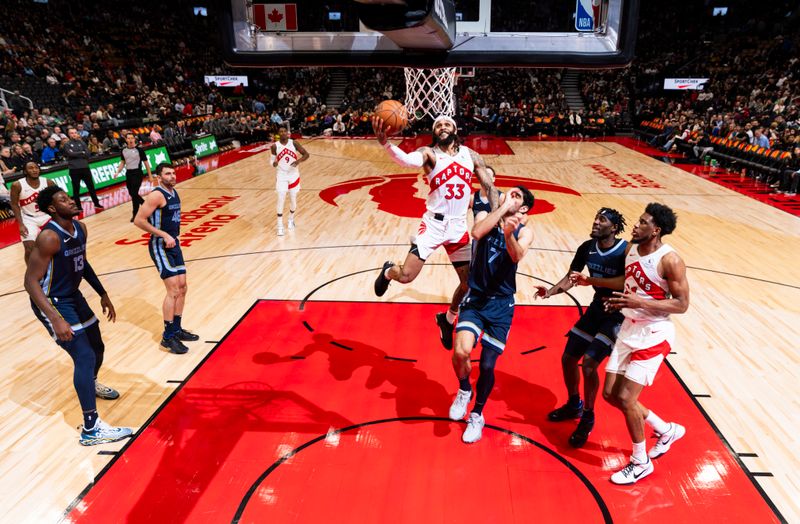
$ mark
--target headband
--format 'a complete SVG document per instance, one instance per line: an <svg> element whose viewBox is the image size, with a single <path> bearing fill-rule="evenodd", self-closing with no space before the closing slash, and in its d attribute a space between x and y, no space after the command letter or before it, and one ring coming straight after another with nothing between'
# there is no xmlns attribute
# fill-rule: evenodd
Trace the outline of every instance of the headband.
<svg viewBox="0 0 800 524"><path fill-rule="evenodd" d="M434 120L432 128L434 131L437 123L437 122L442 121L446 121L452 124L453 126L455 131L457 132L458 128L456 123L454 119L452 117L445 115L440 115Z"/></svg>

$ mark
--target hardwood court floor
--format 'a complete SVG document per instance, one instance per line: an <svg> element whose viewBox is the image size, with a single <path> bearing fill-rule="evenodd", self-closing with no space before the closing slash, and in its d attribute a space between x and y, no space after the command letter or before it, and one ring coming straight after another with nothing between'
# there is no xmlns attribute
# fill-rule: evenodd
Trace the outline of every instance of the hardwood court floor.
<svg viewBox="0 0 800 524"><path fill-rule="evenodd" d="M538 213L531 220L536 242L519 271L553 283L565 273L576 247L587 238L594 212L601 206L616 207L633 223L649 201L662 201L679 212L678 229L668 240L688 264L693 304L687 314L675 318L679 336L670 363L750 472L772 474L755 478L788 521L800 521L798 459L798 358L795 333L800 317L800 221L795 217L616 144L596 142L508 142L515 155L485 155L500 174L498 185L526 178L537 196ZM427 190L419 177L402 176L414 172L394 165L373 141L315 140L303 142L313 157L301 166L303 190L299 197L298 229L281 238L274 236L274 175L263 153L180 184L184 213L189 292L183 324L202 335L187 356L168 355L158 349L163 288L125 206L88 218L90 258L118 310L117 324L101 323L107 350L100 380L121 390L122 398L115 402L99 401L100 416L112 423L140 427L258 298L298 301L317 287L341 276L378 267L385 259L401 260L418 223L419 209ZM33 317L22 287L22 248L18 244L0 251L0 308L6 340L0 375L0 412L4 413L0 438L0 489L5 521L56 521L125 443L90 448L78 446L76 429L82 417L71 385L71 364ZM442 252L435 254L416 282L404 287L393 284L383 301L442 303L450 296L456 279ZM314 294L314 300L376 301L371 289L373 270L327 285ZM532 286L522 284L517 303L534 305ZM556 373L561 348L552 348L546 356ZM573 294L584 305L590 300L590 290L580 289ZM99 299L86 287L89 303L99 312ZM570 297L557 297L547 305L571 305ZM607 424L623 424L621 417L610 416ZM563 392L555 388L551 393L562 401Z"/></svg>

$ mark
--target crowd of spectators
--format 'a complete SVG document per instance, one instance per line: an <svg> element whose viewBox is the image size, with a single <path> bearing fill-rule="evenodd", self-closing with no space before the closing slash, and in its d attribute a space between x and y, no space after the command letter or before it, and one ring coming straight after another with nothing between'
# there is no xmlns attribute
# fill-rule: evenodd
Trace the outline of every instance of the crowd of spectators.
<svg viewBox="0 0 800 524"><path fill-rule="evenodd" d="M43 164L60 161L59 143L68 126L74 126L93 154L102 154L115 147L120 132L127 128L145 126L152 131L144 138L182 136L201 131L248 141L263 139L282 125L302 134L364 135L370 132L369 114L382 99L403 99L404 83L399 68L345 69L345 99L334 108L326 104L331 85L330 71L319 68L247 70L250 86L224 87L204 84L203 75L236 73L224 67L216 42L208 36L217 33L212 17L191 17L191 3L181 0L171 3L140 2L126 7L124 18L64 0L53 0L44 5L22 0L7 0L3 9L27 14L23 18L0 17L0 79L27 78L52 86L59 94L31 110L15 101L14 112L1 118L0 145L5 166L32 156ZM731 0L729 17L711 17L708 6L692 3L680 9L665 9L662 2L643 3L637 57L632 67L620 70L582 72L580 91L586 107L582 112L570 112L561 85L561 70L477 69L474 78L460 78L456 90L459 123L466 132L494 133L505 136L531 136L539 133L582 136L613 131L621 122L662 119L674 133L657 140L661 147L701 130L708 136L740 136L791 151L799 144L800 62L797 57L798 9L786 0L762 6L760 17L751 17L743 0ZM710 77L704 91L669 94L661 90L660 82L666 75ZM425 128L428 122L423 118L409 133ZM561 13L541 14L561 19Z"/></svg>

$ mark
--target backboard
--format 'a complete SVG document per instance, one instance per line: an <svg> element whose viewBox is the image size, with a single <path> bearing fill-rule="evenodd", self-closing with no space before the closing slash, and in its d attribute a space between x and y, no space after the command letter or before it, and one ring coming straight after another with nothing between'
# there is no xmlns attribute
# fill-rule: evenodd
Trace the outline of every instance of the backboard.
<svg viewBox="0 0 800 524"><path fill-rule="evenodd" d="M230 65L247 67L328 66L450 67L455 66L486 67L508 66L601 68L627 65L633 57L640 0L426 0L438 9L441 5L454 4L454 36L450 47L443 49L413 49L401 46L381 32L370 29L362 21L364 3L388 1L426 4L425 0L345 0L296 0L285 4L254 2L247 0L220 0L225 60Z"/></svg>

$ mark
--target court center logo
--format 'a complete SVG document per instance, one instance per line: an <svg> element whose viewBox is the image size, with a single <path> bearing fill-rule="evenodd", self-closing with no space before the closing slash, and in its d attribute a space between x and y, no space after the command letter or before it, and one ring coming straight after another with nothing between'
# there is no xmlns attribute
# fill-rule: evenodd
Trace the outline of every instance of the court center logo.
<svg viewBox="0 0 800 524"><path fill-rule="evenodd" d="M331 205L339 207L335 199L366 187L370 188L368 192L372 200L378 204L378 209L396 216L408 218L419 218L426 210L426 200L418 196L417 183L424 175L411 173L366 177L339 183L322 190L319 195L322 200ZM555 210L555 205L542 198L541 193L550 192L581 196L579 192L567 187L548 181L503 175L498 173L495 180L496 186L502 191L514 186L523 185L532 191L536 197L534 208L530 214L546 214ZM473 190L477 190L480 186L476 176L472 183Z"/></svg>

